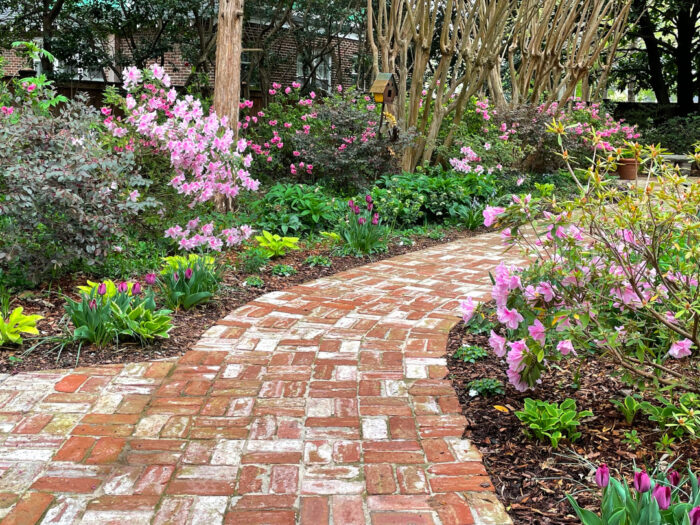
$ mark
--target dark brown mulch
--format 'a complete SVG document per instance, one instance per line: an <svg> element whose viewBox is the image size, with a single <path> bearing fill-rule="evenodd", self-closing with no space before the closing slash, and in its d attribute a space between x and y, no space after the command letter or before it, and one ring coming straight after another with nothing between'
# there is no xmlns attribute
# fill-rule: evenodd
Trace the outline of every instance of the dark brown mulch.
<svg viewBox="0 0 700 525"><path fill-rule="evenodd" d="M448 366L451 378L467 420L464 437L472 440L479 448L498 495L516 524L580 524L564 495L574 494L581 505L597 512L599 503L592 476L598 463L607 463L611 469L626 474L629 482L635 464L653 469L659 461L678 461L680 471L690 458L695 466L700 456L700 449L687 442L676 447L672 459L655 450L655 443L662 434L641 413L637 414L632 426L628 426L622 416L610 402L611 398L620 399L631 392L613 373L612 367L592 358L586 360L580 368L580 387L576 390L573 386L578 360L563 361L542 378L542 384L534 391L520 393L507 383L507 363L490 352L488 357L473 364L451 357L462 345L474 345L489 349L487 336L471 334L461 322L451 331L448 346ZM595 417L586 419L581 426L582 438L573 444L563 441L557 450L525 436L515 412L521 410L527 397L559 403L568 397L575 399L578 410L591 409ZM468 382L482 378L497 378L506 385L506 394L493 397L470 396ZM642 443L633 451L622 441L629 430L636 430Z"/></svg>
<svg viewBox="0 0 700 525"><path fill-rule="evenodd" d="M101 364L134 362L159 359L182 355L199 340L201 334L234 309L266 293L281 290L315 279L327 276L376 261L475 235L481 232L455 229L447 229L443 238L414 237L414 245L403 245L391 244L387 252L366 258L331 256L329 250L317 249L296 251L271 262L261 275L266 285L262 288L252 288L244 285L247 275L231 269L235 264L236 254L232 252L226 255L231 263L225 273L223 286L216 300L188 311L179 311L173 314L173 328L168 339L157 340L153 344L143 347L138 344L124 344L100 348L85 345L80 351L76 345L66 346L58 356L57 342L45 342L26 355L22 353L35 343L27 337L22 348L3 348L0 352L0 373L13 373L25 371L69 367ZM76 287L85 283L89 276L79 274L22 294L13 302L12 307L23 306L26 314L39 314L45 318L38 323L42 338L61 335L61 320L64 315L64 294L75 297ZM310 267L303 262L309 255L327 255L332 261L332 267ZM297 270L297 274L287 277L271 275L271 267L277 264L291 265Z"/></svg>

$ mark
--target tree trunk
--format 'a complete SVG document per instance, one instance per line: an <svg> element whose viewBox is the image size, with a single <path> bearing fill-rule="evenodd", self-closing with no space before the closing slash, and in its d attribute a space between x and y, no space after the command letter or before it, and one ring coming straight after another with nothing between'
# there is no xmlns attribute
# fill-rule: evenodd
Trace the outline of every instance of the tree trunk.
<svg viewBox="0 0 700 525"><path fill-rule="evenodd" d="M214 93L214 108L219 117L226 116L237 138L238 134L239 111L241 82L241 61L244 0L220 0L219 5L218 25L216 55L216 71Z"/></svg>
<svg viewBox="0 0 700 525"><path fill-rule="evenodd" d="M694 21L691 17L690 2L684 2L679 9L677 27L678 34L677 37L676 60L677 74L677 93L678 103L682 112L687 114L693 110L693 67L692 44L693 37L695 32Z"/></svg>
<svg viewBox="0 0 700 525"><path fill-rule="evenodd" d="M655 35L655 27L650 17L649 13L645 10L640 19L639 24L640 30L639 35L644 41L647 52L647 58L650 77L650 83L657 99L657 102L661 104L669 104L670 100L669 91L663 75L660 47Z"/></svg>

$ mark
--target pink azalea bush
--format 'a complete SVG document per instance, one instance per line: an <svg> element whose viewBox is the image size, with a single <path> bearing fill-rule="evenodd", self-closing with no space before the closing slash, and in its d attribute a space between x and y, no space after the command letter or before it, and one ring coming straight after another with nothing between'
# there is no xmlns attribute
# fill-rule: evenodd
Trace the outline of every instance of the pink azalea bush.
<svg viewBox="0 0 700 525"><path fill-rule="evenodd" d="M594 355L617 365L625 378L638 384L673 386L681 390L698 391L700 382L697 371L700 340L700 308L697 304L700 276L697 249L700 244L700 187L693 183L688 189L678 171L665 164L656 148L648 147L642 153L644 171L659 178L621 191L610 179L609 172L614 168L616 158L594 154L591 166L585 171L570 170L580 189L579 198L563 203L554 198L552 186L540 185L541 196L514 195L509 207L489 207L484 212L485 224L500 226L505 244L519 246L533 263L520 267L502 264L494 271L492 295L502 332L491 331L490 345L497 356L505 356L509 378L514 387L522 391L535 388L550 362ZM550 129L561 136L567 134L566 128L559 122ZM474 308L468 305L464 311L466 320L473 322ZM604 139L592 133L587 139L595 145Z"/></svg>
<svg viewBox="0 0 700 525"><path fill-rule="evenodd" d="M314 93L304 94L299 83L284 88L276 83L270 91L271 103L263 110L255 109L252 101L242 101L241 133L248 140L256 172L266 179L292 178L309 184L322 180L324 184L344 190L354 191L386 173L396 173L402 150L413 139L410 133L399 136L398 130L388 131L385 118L383 136L379 137L380 109L369 96L340 86L330 95L322 98Z"/></svg>
<svg viewBox="0 0 700 525"><path fill-rule="evenodd" d="M131 66L124 71L124 85L127 95L123 98L111 95L110 102L121 107L124 117L114 115L109 107L103 108L104 126L113 139L117 149L130 150L136 148L149 149L168 158L174 174L169 184L180 194L188 199L191 208L203 203L219 200L229 201L237 197L242 190L255 191L260 185L248 171L253 161L246 139L234 140L234 131L225 117L219 118L213 111L205 112L200 101L189 95L182 97L171 87L169 77L159 65L153 64L149 69L141 70ZM183 250L203 248L219 251L224 245L232 246L250 237L252 229L246 226L216 230L212 223L202 224L198 217L183 226L176 224L167 229L165 236L173 239ZM140 195L132 194L130 198L136 201Z"/></svg>
<svg viewBox="0 0 700 525"><path fill-rule="evenodd" d="M444 133L445 138L453 133L453 145L441 147L440 151L443 156L459 159L458 166L471 170L481 165L497 169L499 165L535 172L553 172L565 166L559 154L560 148L557 138L561 138L563 147L568 153L571 162L577 166L585 166L594 151L611 153L624 146L625 142L638 139L640 135L636 127L616 119L599 104L595 103L590 104L573 97L564 105L520 106L508 109L496 109L486 100L474 99L459 127L455 130L448 125ZM568 132L565 137L557 137L546 133L546 127L555 118Z"/></svg>

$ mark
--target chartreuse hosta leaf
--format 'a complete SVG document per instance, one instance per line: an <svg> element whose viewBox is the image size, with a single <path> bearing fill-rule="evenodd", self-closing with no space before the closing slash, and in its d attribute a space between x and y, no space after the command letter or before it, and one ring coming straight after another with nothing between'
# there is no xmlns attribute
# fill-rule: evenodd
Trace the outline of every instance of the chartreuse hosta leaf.
<svg viewBox="0 0 700 525"><path fill-rule="evenodd" d="M23 307L16 307L10 314L6 320L0 317L0 346L8 343L17 344L21 344L23 341L21 334L31 334L35 335L39 333L36 327L36 322L44 318L39 315L23 315Z"/></svg>

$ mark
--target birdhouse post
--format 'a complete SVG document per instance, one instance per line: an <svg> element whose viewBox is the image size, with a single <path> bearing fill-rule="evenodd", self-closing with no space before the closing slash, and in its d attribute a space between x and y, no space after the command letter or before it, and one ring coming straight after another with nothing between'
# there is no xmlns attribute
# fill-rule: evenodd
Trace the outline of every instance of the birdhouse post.
<svg viewBox="0 0 700 525"><path fill-rule="evenodd" d="M386 105L391 105L396 98L397 90L397 85L393 73L379 73L375 81L370 89L370 93L373 97L376 104L382 103L381 112L378 134L378 137L381 138L381 130L383 123L384 114Z"/></svg>

